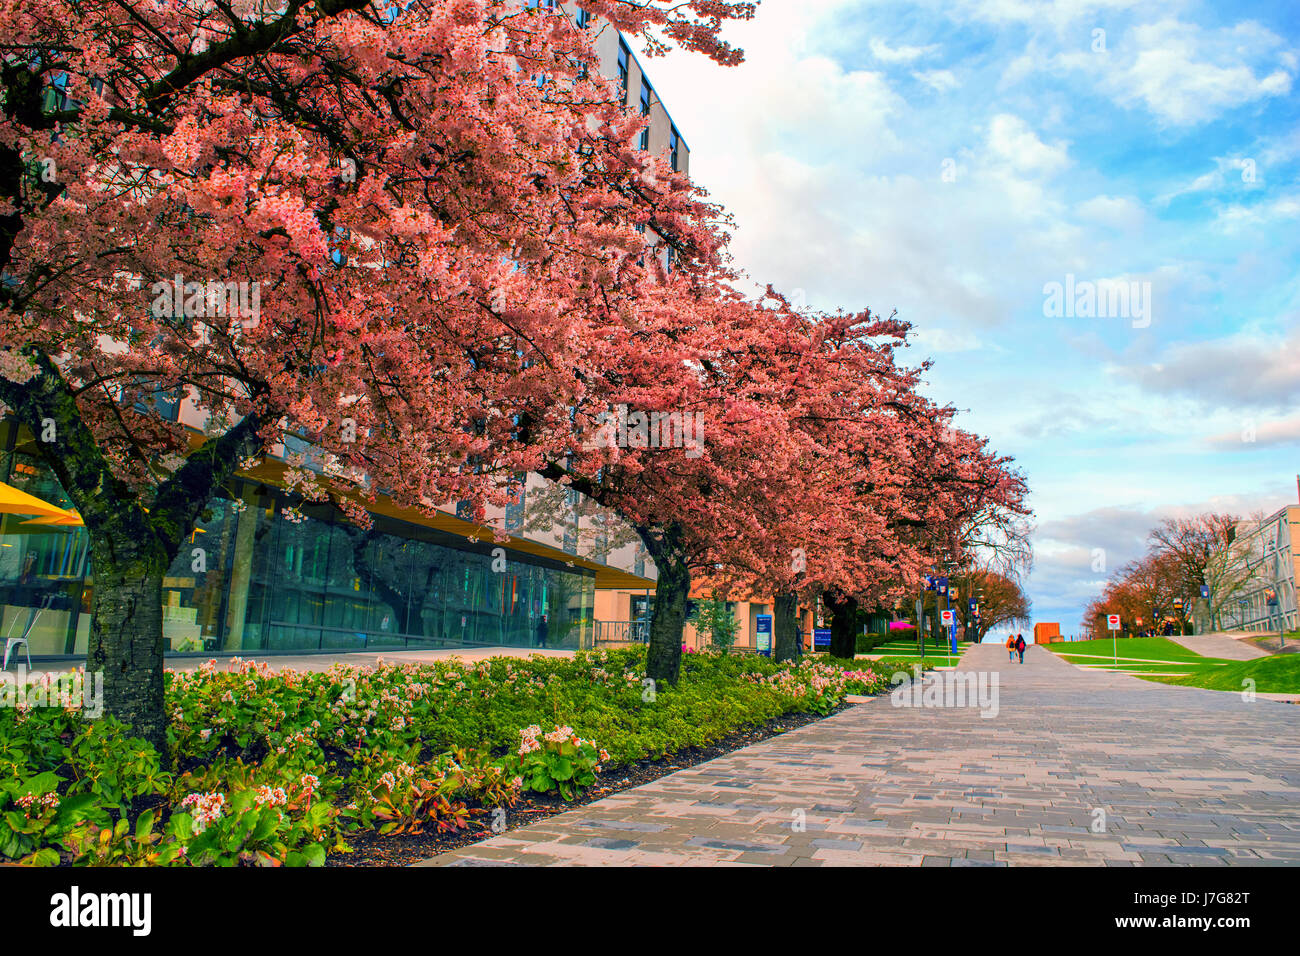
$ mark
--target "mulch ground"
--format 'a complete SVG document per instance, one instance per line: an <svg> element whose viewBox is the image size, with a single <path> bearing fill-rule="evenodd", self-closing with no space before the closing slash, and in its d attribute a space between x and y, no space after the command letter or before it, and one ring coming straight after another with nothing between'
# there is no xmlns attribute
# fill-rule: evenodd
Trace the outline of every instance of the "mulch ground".
<svg viewBox="0 0 1300 956"><path fill-rule="evenodd" d="M332 853L327 860L326 866L405 866L438 854L485 840L511 829L532 824L549 816L594 802L617 792L647 783L666 775L713 759L822 719L822 715L804 713L781 716L762 724L733 732L711 746L688 748L654 760L646 759L601 775L596 784L569 803L556 794L536 795L518 801L514 807L505 809L504 828L494 833L491 807L476 809L467 827L456 832L384 835L368 832L349 836L347 840L354 851L350 853Z"/></svg>

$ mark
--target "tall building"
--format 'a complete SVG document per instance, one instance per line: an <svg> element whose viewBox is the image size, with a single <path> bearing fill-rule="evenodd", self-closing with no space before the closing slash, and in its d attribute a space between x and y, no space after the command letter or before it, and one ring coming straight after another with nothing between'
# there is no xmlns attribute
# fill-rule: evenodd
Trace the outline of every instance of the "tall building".
<svg viewBox="0 0 1300 956"><path fill-rule="evenodd" d="M1234 549L1234 562L1240 565L1230 576L1233 586L1232 593L1223 595L1219 624L1226 630L1269 631L1292 631L1300 627L1300 615L1297 608L1297 575L1300 570L1300 557L1295 547L1300 526L1300 505L1287 505L1265 518L1245 520L1238 523Z"/></svg>

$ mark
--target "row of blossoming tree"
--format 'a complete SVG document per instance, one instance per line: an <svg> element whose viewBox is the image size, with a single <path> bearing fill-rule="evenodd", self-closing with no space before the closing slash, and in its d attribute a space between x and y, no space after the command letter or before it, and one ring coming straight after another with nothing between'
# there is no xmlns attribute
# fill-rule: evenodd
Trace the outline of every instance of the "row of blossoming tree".
<svg viewBox="0 0 1300 956"><path fill-rule="evenodd" d="M26 429L86 523L95 562L88 668L105 672L105 708L155 744L165 742L161 581L209 500L247 463L280 454L293 437L334 463L328 483L306 468L286 467L284 486L308 499L330 498L362 527L375 495L429 513L451 500L500 505L530 471L579 491L623 518L653 557L659 578L648 659L651 678L675 682L691 574L778 597L777 655L793 653L795 605L812 593L873 604L905 589L982 514L1010 521L1024 514L1022 477L918 391L925 370L896 362L909 327L874 315L809 315L770 292L746 298L726 253L728 218L666 160L635 148L645 121L598 71L592 31L616 28L658 53L672 43L729 67L742 57L720 37L726 22L753 17L755 4L695 0L584 0L595 25L584 29L555 5L502 0L30 0L0 5L0 401ZM616 407L697 415L702 443L632 448L596 439ZM180 396L207 424L197 433L157 411L154 395Z"/></svg>

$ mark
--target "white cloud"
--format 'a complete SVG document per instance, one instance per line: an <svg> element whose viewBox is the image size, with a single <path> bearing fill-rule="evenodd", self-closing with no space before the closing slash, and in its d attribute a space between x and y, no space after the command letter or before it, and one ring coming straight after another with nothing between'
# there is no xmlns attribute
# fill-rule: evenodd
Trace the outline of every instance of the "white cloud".
<svg viewBox="0 0 1300 956"><path fill-rule="evenodd" d="M1130 197L1116 197L1100 195L1079 203L1075 207L1076 214L1082 219L1122 231L1133 231L1141 228L1145 220L1145 212L1140 202Z"/></svg>
<svg viewBox="0 0 1300 956"><path fill-rule="evenodd" d="M1239 429L1214 434L1207 439L1207 443L1216 450L1223 451L1249 452L1259 448L1300 445L1300 415L1271 421L1265 420L1260 421L1250 417L1243 418Z"/></svg>
<svg viewBox="0 0 1300 956"><path fill-rule="evenodd" d="M1220 211L1217 218L1217 225L1226 231L1233 232L1246 227L1253 228L1273 223L1300 218L1300 193L1290 193L1276 196L1251 205L1236 203L1227 206Z"/></svg>
<svg viewBox="0 0 1300 956"><path fill-rule="evenodd" d="M1096 20L1104 14L1134 8L1142 4L1153 6L1162 0L956 0L954 5L969 16L999 24L1049 24L1058 32L1085 19Z"/></svg>
<svg viewBox="0 0 1300 956"><path fill-rule="evenodd" d="M755 22L735 28L734 40L746 50L746 64L729 70L677 53L651 63L652 78L692 148L691 175L737 218L734 258L758 280L788 291L803 288L813 308L870 308L887 313L896 307L907 321L943 327L949 336L1006 321L1019 290L1041 287L1039 257L1056 255L1080 237L1061 222L1069 207L1044 189L1040 177L1067 164L1064 145L1045 143L1016 117L1001 117L989 131L973 116L966 144L938 150L930 137L917 136L918 113L881 72L845 69L804 40L829 24L797 2L764 4ZM826 17L844 11L824 3L817 9ZM939 337L932 344L950 348L961 340ZM942 179L947 168L957 175L954 183Z"/></svg>
<svg viewBox="0 0 1300 956"><path fill-rule="evenodd" d="M1291 92L1295 61L1283 56L1282 39L1252 23L1212 31L1173 19L1166 19L1134 27L1106 58L1075 55L1061 58L1065 65L1091 67L1101 86L1118 104L1130 107L1141 105L1165 125L1188 126L1203 123L1237 107Z"/></svg>
<svg viewBox="0 0 1300 956"><path fill-rule="evenodd" d="M910 63L920 58L932 56L938 53L942 47L938 45L917 46L909 45L901 45L893 48L880 39L872 39L869 44L872 55L878 60L884 63Z"/></svg>
<svg viewBox="0 0 1300 956"><path fill-rule="evenodd" d="M1024 120L1009 114L999 114L990 121L987 133L987 149L992 157L1017 172L1030 175L1051 175L1069 164L1066 145L1060 143L1049 145L1043 142Z"/></svg>
<svg viewBox="0 0 1300 956"><path fill-rule="evenodd" d="M1122 376L1157 394L1190 396L1207 408L1248 409L1290 409L1300 400L1300 329L1285 337L1258 333L1243 332L1216 339L1177 343L1166 348L1155 362L1121 368Z"/></svg>
<svg viewBox="0 0 1300 956"><path fill-rule="evenodd" d="M940 69L939 70L913 71L912 76L924 85L938 92L946 92L958 88L961 84L950 70Z"/></svg>
<svg viewBox="0 0 1300 956"><path fill-rule="evenodd" d="M916 330L912 338L915 347L921 352L942 353L952 353L978 350L982 347L979 337L968 331L928 327Z"/></svg>

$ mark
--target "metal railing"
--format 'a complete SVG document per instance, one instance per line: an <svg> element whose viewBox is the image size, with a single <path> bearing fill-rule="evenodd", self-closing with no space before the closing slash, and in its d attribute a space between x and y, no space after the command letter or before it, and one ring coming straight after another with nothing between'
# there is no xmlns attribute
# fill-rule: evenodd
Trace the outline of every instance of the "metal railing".
<svg viewBox="0 0 1300 956"><path fill-rule="evenodd" d="M649 622L644 620L638 621L595 621L594 642L596 646L607 644L625 644L644 643L648 641L649 631Z"/></svg>

